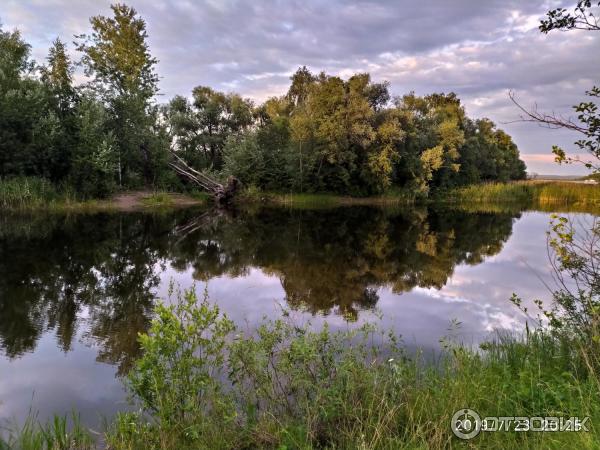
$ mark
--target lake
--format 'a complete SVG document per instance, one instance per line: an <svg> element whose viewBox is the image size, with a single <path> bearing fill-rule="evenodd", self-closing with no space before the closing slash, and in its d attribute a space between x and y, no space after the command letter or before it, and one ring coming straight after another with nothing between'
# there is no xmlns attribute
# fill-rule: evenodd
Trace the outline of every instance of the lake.
<svg viewBox="0 0 600 450"><path fill-rule="evenodd" d="M149 327L156 298L166 298L170 284L204 291L237 323L251 329L265 317L276 318L288 309L295 321L311 321L316 328L326 322L335 330L374 321L401 334L409 352L419 348L427 355L439 352L441 338L448 337L475 346L496 330L521 332L525 319L508 300L514 292L527 301L551 298L545 283L552 283L545 242L551 214L539 212L498 212L476 213L435 206L416 208L383 208L356 206L327 209L262 208L225 212L189 209L157 214L132 213L7 215L0 217L0 419L22 420L30 409L38 411L40 420L77 409L88 426L100 427L101 419L128 407L121 377L140 354L136 335ZM585 222L591 216L573 215Z"/></svg>

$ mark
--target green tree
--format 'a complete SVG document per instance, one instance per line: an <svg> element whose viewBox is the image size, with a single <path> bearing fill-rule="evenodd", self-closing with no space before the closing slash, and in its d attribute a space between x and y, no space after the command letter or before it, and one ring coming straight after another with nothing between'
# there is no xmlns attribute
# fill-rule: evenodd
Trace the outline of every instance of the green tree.
<svg viewBox="0 0 600 450"><path fill-rule="evenodd" d="M88 75L94 77L92 86L108 105L111 117L110 127L113 131L118 151L117 160L119 184L129 186L154 183L159 175L156 171L156 153L162 159L160 153L167 152L166 147L153 153L153 130L156 115L152 113L151 100L158 91L158 77L155 71L156 59L151 55L147 42L148 38L145 21L137 15L136 10L124 4L116 4L111 6L113 17L96 16L91 18L92 35L80 35L77 49L83 53L82 62Z"/></svg>
<svg viewBox="0 0 600 450"><path fill-rule="evenodd" d="M290 78L292 82L286 96L287 100L295 107L302 105L308 97L310 87L316 80L316 78L305 65L297 70L291 78Z"/></svg>
<svg viewBox="0 0 600 450"><path fill-rule="evenodd" d="M35 63L30 58L30 46L22 39L19 31L8 32L0 29L0 176L21 175L45 175L46 168L44 155L39 153L39 148L44 148L49 134L56 130L56 118L49 115L48 97L45 88L34 76Z"/></svg>
<svg viewBox="0 0 600 450"><path fill-rule="evenodd" d="M254 119L253 103L235 94L225 94L204 86L199 86L193 89L193 99L191 103L182 96L176 96L169 104L166 113L174 142L174 146L183 158L194 167L221 170L223 163L223 149L228 138L243 131L253 123Z"/></svg>
<svg viewBox="0 0 600 450"><path fill-rule="evenodd" d="M73 85L73 75L74 69L65 44L57 37L50 48L47 60L47 65L40 68L41 80L47 91L49 106L49 114L38 122L38 126L43 132L38 131L35 135L47 137L38 149L39 153L46 155L45 159L47 171L45 175L55 181L66 179L71 168L73 154L77 136L77 121L75 111L78 100L78 95Z"/></svg>
<svg viewBox="0 0 600 450"><path fill-rule="evenodd" d="M76 137L77 143L72 155L72 165L69 178L69 182L82 197L89 198L105 197L115 189L115 176L118 170L118 150L116 141L113 133L110 129L110 113L103 104L89 94L82 96L75 110L75 115L77 123L77 133Z"/></svg>
<svg viewBox="0 0 600 450"><path fill-rule="evenodd" d="M70 58L67 53L67 46L57 37L53 42L48 54L47 61L48 65L41 68L41 79L48 87L53 96L56 98L57 108L63 115L69 114L77 95L73 86L73 75L74 69Z"/></svg>

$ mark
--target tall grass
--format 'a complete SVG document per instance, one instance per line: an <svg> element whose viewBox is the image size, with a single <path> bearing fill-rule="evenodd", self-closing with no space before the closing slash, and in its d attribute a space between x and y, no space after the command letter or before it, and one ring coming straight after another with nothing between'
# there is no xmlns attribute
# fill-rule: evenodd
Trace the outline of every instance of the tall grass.
<svg viewBox="0 0 600 450"><path fill-rule="evenodd" d="M503 202L526 203L530 202L533 198L534 193L533 184L521 183L484 183L486 184L472 185L456 189L450 193L450 198L466 202Z"/></svg>
<svg viewBox="0 0 600 450"><path fill-rule="evenodd" d="M44 424L38 422L34 414L30 414L22 426L5 429L3 433L0 428L0 450L90 450L96 447L95 443L88 431L83 428L77 415L73 414L70 421L66 417L54 416L53 419Z"/></svg>
<svg viewBox="0 0 600 450"><path fill-rule="evenodd" d="M0 179L0 207L6 209L22 209L42 206L54 201L58 198L58 194L52 184L48 181L40 178L30 177L22 177L18 178L10 178Z"/></svg>
<svg viewBox="0 0 600 450"><path fill-rule="evenodd" d="M575 183L570 183L545 183L533 184L537 203L544 205L589 205L600 206L600 186Z"/></svg>
<svg viewBox="0 0 600 450"><path fill-rule="evenodd" d="M470 208L474 210L488 209L492 211L497 210L520 210L530 208L546 210L558 210L569 208L584 212L596 212L600 210L600 186L571 182L537 182L526 181L505 183L495 182L472 185L439 192L429 199L423 198L412 192L405 190L393 190L379 196L369 197L353 197L322 193L280 193L264 192L252 186L240 194L238 201L245 204L252 203L260 203L307 208L330 207L350 205L401 205L425 202L450 203L462 208Z"/></svg>
<svg viewBox="0 0 600 450"><path fill-rule="evenodd" d="M79 199L77 194L70 186L65 186L58 188L49 181L45 179L36 177L13 177L9 178L0 178L0 209L9 210L56 210L54 211L71 210L92 211L102 209L112 209L109 202L94 200L84 200Z"/></svg>
<svg viewBox="0 0 600 450"><path fill-rule="evenodd" d="M586 206L594 208L600 208L600 186L569 182L515 182L511 183L488 183L457 188L448 194L448 199L462 203L509 203L521 205L525 207L572 206L576 207Z"/></svg>
<svg viewBox="0 0 600 450"><path fill-rule="evenodd" d="M34 177L14 177L10 178L0 179L0 210L41 210L61 212L85 212L110 211L120 208L112 199L83 199L68 185L57 187L47 180ZM160 209L168 209L183 203L191 204L200 202L207 203L209 198L208 194L195 191L187 197L163 191L157 191L138 199L135 192L134 207L139 206ZM122 209L128 209L132 205L127 205Z"/></svg>
<svg viewBox="0 0 600 450"><path fill-rule="evenodd" d="M416 195L407 190L397 189L386 192L381 195L368 197L355 197L330 193L284 193L263 191L254 186L249 186L240 193L237 198L237 202L241 204L256 204L261 203L279 206L288 206L296 208L328 208L340 206L361 205L390 206L402 205L415 203L416 199Z"/></svg>

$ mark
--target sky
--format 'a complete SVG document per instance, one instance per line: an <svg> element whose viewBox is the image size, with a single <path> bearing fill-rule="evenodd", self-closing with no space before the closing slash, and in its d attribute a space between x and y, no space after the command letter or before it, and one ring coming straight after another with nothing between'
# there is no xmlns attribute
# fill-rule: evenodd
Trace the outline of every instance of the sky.
<svg viewBox="0 0 600 450"><path fill-rule="evenodd" d="M600 82L600 33L579 31L540 33L537 26L547 10L557 7L572 7L574 2L558 0L409 0L391 1L297 0L130 0L127 4L134 7L146 21L151 52L159 60L157 71L160 76L161 103L178 94L189 96L194 85L207 85L226 92L233 91L259 102L287 91L290 75L303 64L314 72L323 71L346 78L356 72L369 72L374 81L390 81L392 95L400 95L413 91L420 96L435 92L457 92L471 117L488 117L512 135L530 172L565 175L586 173L580 166L557 166L551 154L551 145L561 145L571 156L578 153L573 143L579 136L563 130L551 130L519 121L519 111L507 96L512 89L521 105L574 118L572 106L585 99L585 91ZM4 29L18 28L32 47L32 55L39 63L45 59L48 47L57 36L71 44L74 35L90 31L89 16L111 14L108 0L1 0L0 20ZM74 60L79 57L70 45Z"/></svg>

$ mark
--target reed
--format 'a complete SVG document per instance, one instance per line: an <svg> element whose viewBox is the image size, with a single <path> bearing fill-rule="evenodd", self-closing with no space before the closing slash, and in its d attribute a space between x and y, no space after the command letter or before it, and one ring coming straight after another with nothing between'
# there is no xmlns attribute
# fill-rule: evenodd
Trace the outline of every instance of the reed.
<svg viewBox="0 0 600 450"><path fill-rule="evenodd" d="M449 192L445 200L458 203L509 203L526 207L538 207L553 206L562 207L566 206L600 208L600 186L573 182L529 182L497 183L488 183L457 188Z"/></svg>
<svg viewBox="0 0 600 450"><path fill-rule="evenodd" d="M18 178L8 178L0 179L0 207L4 209L21 209L41 207L57 200L58 195L52 184L48 181L40 178L30 177L20 177Z"/></svg>

